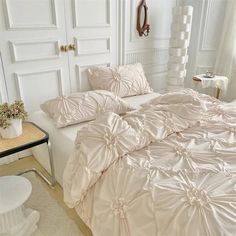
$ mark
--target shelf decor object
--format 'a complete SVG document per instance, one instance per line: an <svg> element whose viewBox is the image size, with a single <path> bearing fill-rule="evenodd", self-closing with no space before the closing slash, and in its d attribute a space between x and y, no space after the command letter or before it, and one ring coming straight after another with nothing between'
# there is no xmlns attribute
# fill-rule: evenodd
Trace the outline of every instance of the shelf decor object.
<svg viewBox="0 0 236 236"><path fill-rule="evenodd" d="M150 30L150 26L148 22L148 8L146 2L146 0L141 0L141 1L137 9L137 25L136 27L140 37L145 36L146 38L149 34ZM143 18L143 22L141 22L142 20Z"/></svg>
<svg viewBox="0 0 236 236"><path fill-rule="evenodd" d="M186 76L186 65L188 61L188 50L190 39L192 22L193 8L192 6L185 6L181 7L177 7L173 8L172 15L173 15L171 29L171 37L169 45L169 51L168 74L168 79L167 77L168 85L168 90L171 90L181 88L184 86L184 80Z"/></svg>
<svg viewBox="0 0 236 236"><path fill-rule="evenodd" d="M3 138L8 139L15 138L21 135L22 133L22 120L25 120L27 116L27 112L25 111L24 104L22 101L15 101L14 103L10 104L6 103L2 104L0 104L0 134Z"/></svg>

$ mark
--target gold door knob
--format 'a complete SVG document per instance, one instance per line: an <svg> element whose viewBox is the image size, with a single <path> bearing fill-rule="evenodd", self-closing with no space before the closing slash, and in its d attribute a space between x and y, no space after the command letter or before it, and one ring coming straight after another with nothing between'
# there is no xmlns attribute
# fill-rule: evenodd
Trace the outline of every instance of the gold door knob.
<svg viewBox="0 0 236 236"><path fill-rule="evenodd" d="M61 52L67 52L69 48L68 47L67 45L62 45L60 48Z"/></svg>
<svg viewBox="0 0 236 236"><path fill-rule="evenodd" d="M75 51L76 49L76 48L75 44L71 44L68 46L69 50L71 50Z"/></svg>

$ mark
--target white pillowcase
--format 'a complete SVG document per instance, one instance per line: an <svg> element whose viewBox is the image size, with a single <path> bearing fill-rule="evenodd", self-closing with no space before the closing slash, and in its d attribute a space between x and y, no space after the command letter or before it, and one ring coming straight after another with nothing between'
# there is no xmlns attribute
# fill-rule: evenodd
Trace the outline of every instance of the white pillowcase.
<svg viewBox="0 0 236 236"><path fill-rule="evenodd" d="M115 68L107 67L92 67L88 69L89 81L91 86L94 90L98 89L107 90L112 92L116 95L122 97L144 94L152 92L152 90L149 85L145 76L143 68L141 63L135 63L137 64L132 64L121 66Z"/></svg>
<svg viewBox="0 0 236 236"><path fill-rule="evenodd" d="M52 99L47 101L40 106L42 110L52 118L58 128L63 127L74 124L92 120L102 113L107 112L113 112L118 114L122 114L134 109L131 106L120 98L116 96L111 92L100 90L96 91L91 91L79 93L75 93L68 96L63 96Z"/></svg>

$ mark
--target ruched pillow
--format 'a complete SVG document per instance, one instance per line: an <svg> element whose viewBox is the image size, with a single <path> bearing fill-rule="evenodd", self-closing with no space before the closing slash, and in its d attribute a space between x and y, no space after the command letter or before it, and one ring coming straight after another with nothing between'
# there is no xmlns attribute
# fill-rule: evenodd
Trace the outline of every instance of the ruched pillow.
<svg viewBox="0 0 236 236"><path fill-rule="evenodd" d="M122 114L134 109L131 106L120 98L116 96L111 92L100 90L95 91L91 91L79 93L75 93L68 96L63 96L52 99L47 101L40 106L43 111L47 114L54 120L55 124L58 128L63 127L74 124L92 120L94 119L102 113L107 112L113 112L118 114Z"/></svg>
<svg viewBox="0 0 236 236"><path fill-rule="evenodd" d="M89 81L91 86L94 90L98 89L107 90L112 92L116 95L120 97L124 97L136 95L144 94L152 92L152 90L149 85L145 76L143 68L141 63L135 63L137 64L132 64L121 66L115 68L107 67L92 67L88 69Z"/></svg>

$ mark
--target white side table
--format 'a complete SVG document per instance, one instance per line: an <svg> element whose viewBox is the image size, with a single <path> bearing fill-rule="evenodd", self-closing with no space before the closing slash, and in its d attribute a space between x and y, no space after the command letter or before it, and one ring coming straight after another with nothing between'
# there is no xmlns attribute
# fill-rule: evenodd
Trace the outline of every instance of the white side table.
<svg viewBox="0 0 236 236"><path fill-rule="evenodd" d="M224 76L215 75L213 78L206 78L205 79L204 74L200 74L202 75L197 75L193 77L193 81L197 82L201 82L201 83L202 88L216 88L216 98L219 99L220 93L223 92L225 93L227 91L228 83L228 78Z"/></svg>
<svg viewBox="0 0 236 236"><path fill-rule="evenodd" d="M24 204L31 194L32 188L31 184L29 180L23 177L19 176L4 176L0 178L0 235L15 236L28 236L32 234L37 228L37 223L39 220L40 216L39 212L29 209L24 208L23 204Z"/></svg>

